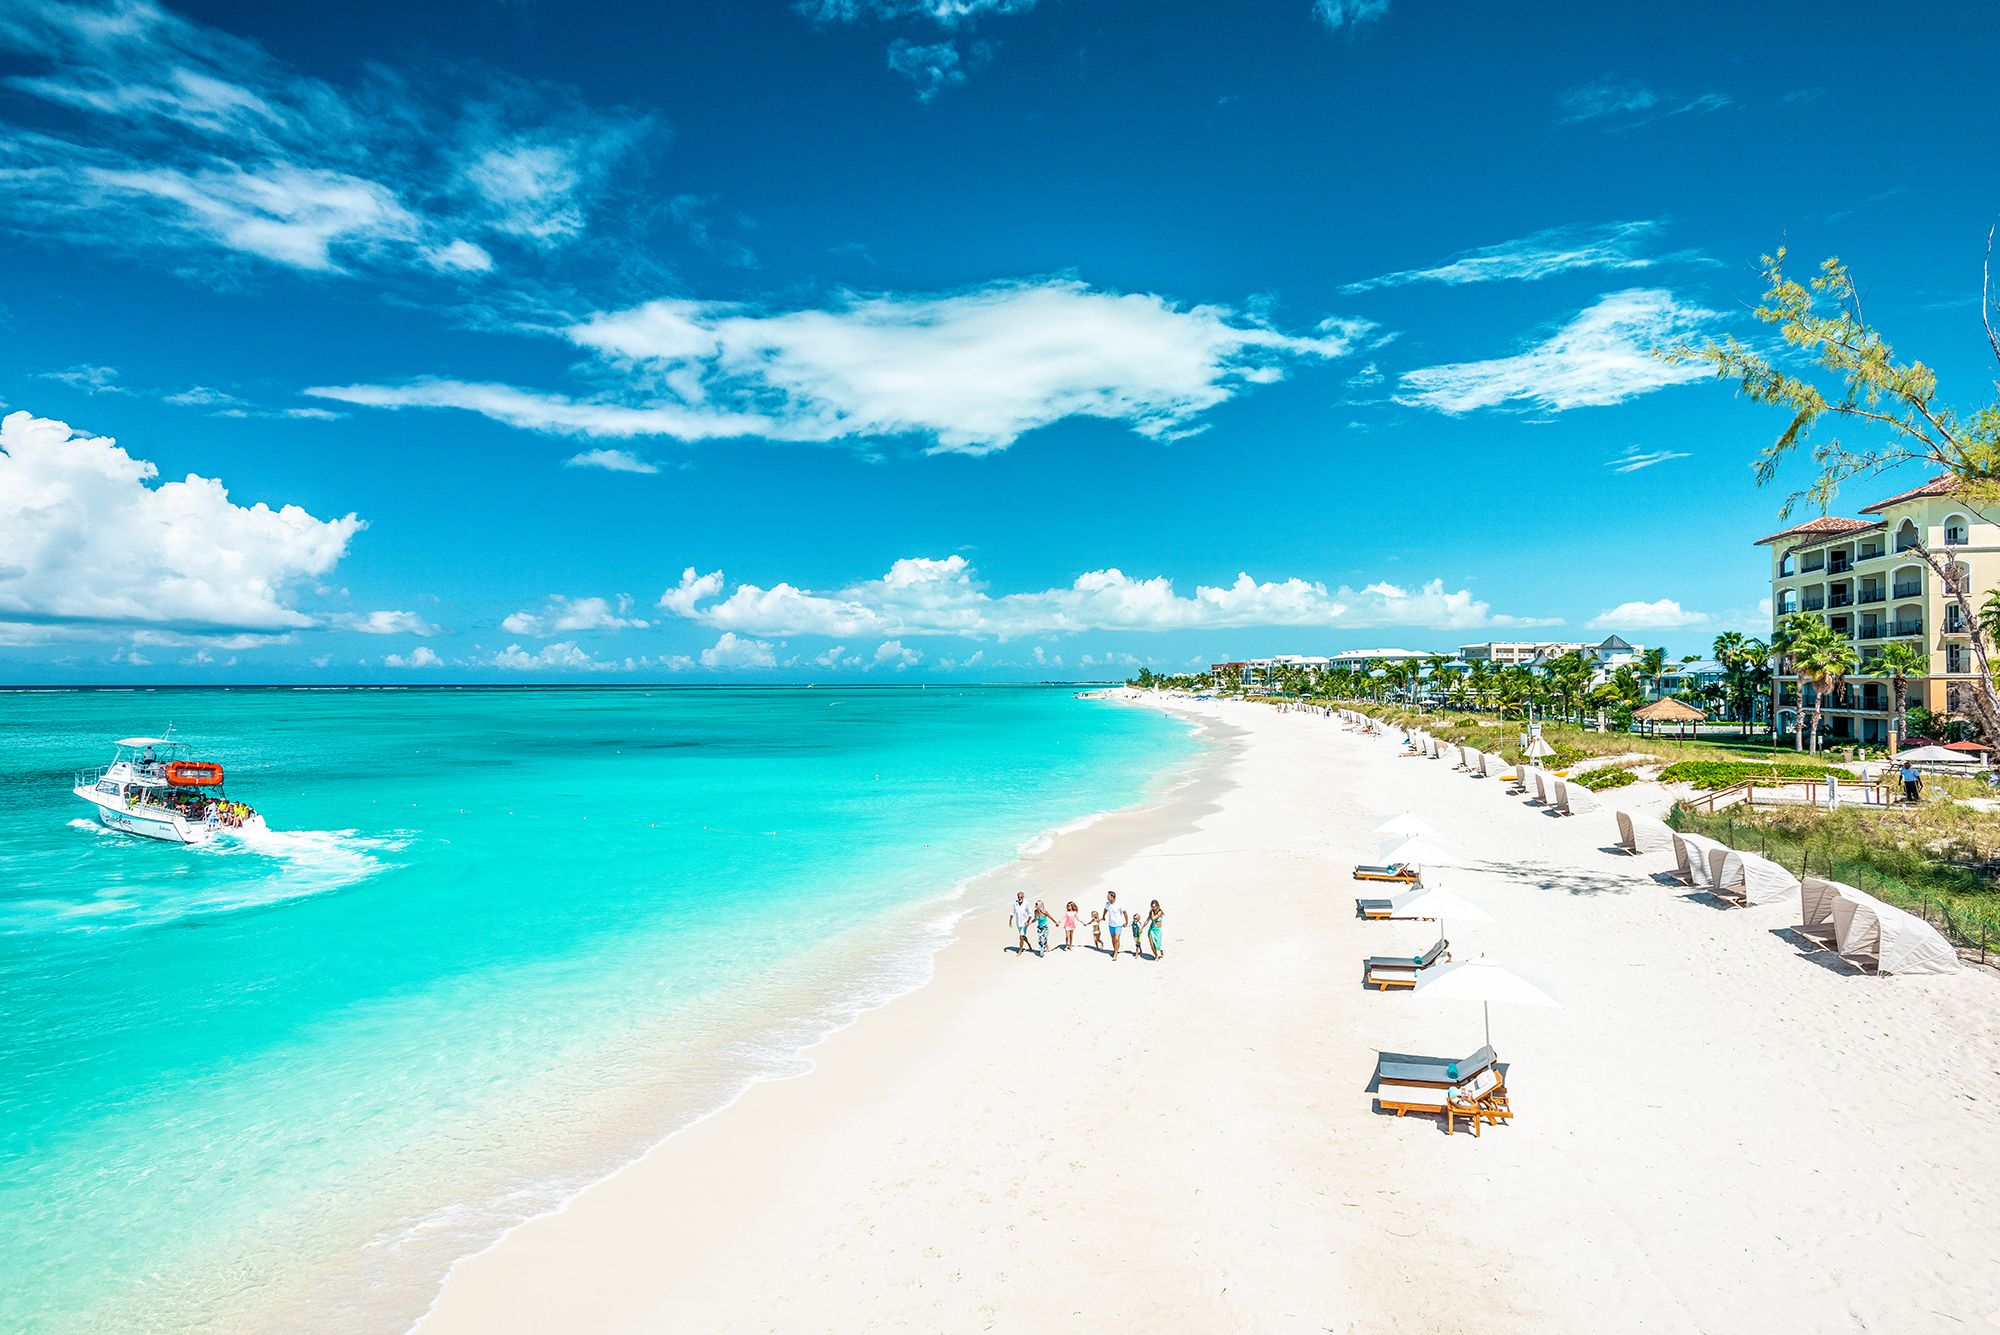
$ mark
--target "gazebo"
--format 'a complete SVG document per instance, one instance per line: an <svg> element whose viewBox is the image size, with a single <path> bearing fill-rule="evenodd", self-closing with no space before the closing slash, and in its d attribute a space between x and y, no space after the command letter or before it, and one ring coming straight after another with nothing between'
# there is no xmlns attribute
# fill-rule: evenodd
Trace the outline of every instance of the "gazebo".
<svg viewBox="0 0 2000 1335"><path fill-rule="evenodd" d="M1662 722L1675 722L1684 725L1690 722L1698 723L1706 720L1705 712L1677 699L1666 697L1634 710L1633 719L1656 725ZM1682 735L1686 732L1683 726Z"/></svg>

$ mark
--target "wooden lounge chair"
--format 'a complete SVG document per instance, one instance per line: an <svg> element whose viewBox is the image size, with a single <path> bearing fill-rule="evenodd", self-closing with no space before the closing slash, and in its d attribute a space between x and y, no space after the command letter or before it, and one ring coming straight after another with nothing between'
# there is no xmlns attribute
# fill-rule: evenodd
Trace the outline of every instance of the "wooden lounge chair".
<svg viewBox="0 0 2000 1335"><path fill-rule="evenodd" d="M1414 884L1420 879L1417 869L1407 864L1388 864L1384 865L1358 865L1353 869L1352 878L1357 880L1391 882Z"/></svg>
<svg viewBox="0 0 2000 1335"><path fill-rule="evenodd" d="M1365 961L1365 985L1375 986L1384 991L1392 987L1414 988L1422 972L1440 961L1450 962L1449 941L1439 940L1420 956L1374 956Z"/></svg>
<svg viewBox="0 0 2000 1335"><path fill-rule="evenodd" d="M1497 1057L1491 1046L1484 1046L1467 1057L1455 1060L1382 1053L1378 1055L1377 1080L1407 1085L1427 1085L1449 1087L1469 1079L1497 1063Z"/></svg>
<svg viewBox="0 0 2000 1335"><path fill-rule="evenodd" d="M1448 1133L1454 1133L1456 1120L1467 1120L1478 1138L1484 1125L1510 1121L1512 1116L1503 1077L1497 1069L1489 1067L1461 1083L1445 1087L1412 1084L1383 1080L1378 1083L1375 1102L1381 1111L1394 1113L1399 1118L1410 1112L1441 1114L1445 1117Z"/></svg>

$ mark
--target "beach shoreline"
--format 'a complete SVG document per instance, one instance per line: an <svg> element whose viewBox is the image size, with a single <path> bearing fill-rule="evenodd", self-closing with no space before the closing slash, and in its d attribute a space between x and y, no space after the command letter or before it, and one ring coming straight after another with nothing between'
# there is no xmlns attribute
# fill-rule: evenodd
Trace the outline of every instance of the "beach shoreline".
<svg viewBox="0 0 2000 1335"><path fill-rule="evenodd" d="M1312 715L1215 702L1173 710L1223 728L1185 799L1078 833L1138 824L1130 846L1087 859L1088 839L1052 848L1046 878L1089 911L1107 886L1167 905L1166 960L1113 965L1095 952L1016 960L1000 906L963 917L928 981L816 1044L809 1075L757 1084L733 1103L455 1268L419 1331L957 1328L1596 1331L1613 1312L1621 1330L1962 1329L2000 1301L1981 1259L2000 1246L2000 1227L1955 1182L2000 1166L1982 1119L2000 1100L2000 984L1982 969L1939 978L1858 979L1801 953L1784 932L1797 906L1723 912L1661 884L1656 861L1612 854L1610 809L1555 821L1482 782ZM1517 1121L1475 1137L1375 1112L1367 1087L1378 1050L1460 1056L1478 1045L1478 1010L1362 991L1355 964L1372 950L1412 948L1434 925L1357 922L1346 866L1374 852L1373 823L1406 808L1442 826L1476 858L1450 881L1495 917L1449 934L1559 982L1564 1010L1495 1009L1493 1041L1509 1064Z"/></svg>

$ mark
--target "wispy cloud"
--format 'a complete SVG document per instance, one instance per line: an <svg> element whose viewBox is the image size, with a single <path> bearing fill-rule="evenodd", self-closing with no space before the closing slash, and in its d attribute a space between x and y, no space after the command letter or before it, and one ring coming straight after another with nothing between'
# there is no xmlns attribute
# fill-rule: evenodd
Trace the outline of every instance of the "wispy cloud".
<svg viewBox="0 0 2000 1335"><path fill-rule="evenodd" d="M1614 473L1623 474L1635 472L1666 462L1691 457L1688 453L1670 450L1643 451L1636 445L1630 445L1619 455L1606 464Z"/></svg>
<svg viewBox="0 0 2000 1335"><path fill-rule="evenodd" d="M1262 583L1243 573L1226 586L1201 586L1185 597L1165 577L1133 578L1114 568L1085 572L1068 586L998 595L989 591L963 556L900 559L882 577L827 591L813 591L784 581L769 587L741 583L728 593L723 573L686 570L679 584L662 595L658 606L673 615L741 635L770 638L813 634L841 640L945 635L1005 639L1089 631L1141 632L1256 627L1344 627L1413 626L1451 629L1544 624L1543 619L1500 615L1465 590L1449 591L1435 580L1413 590L1381 581L1359 589L1337 588L1298 578Z"/></svg>
<svg viewBox="0 0 2000 1335"><path fill-rule="evenodd" d="M1390 9L1390 0L1313 0L1312 11L1314 18L1329 29L1338 31L1381 20Z"/></svg>
<svg viewBox="0 0 2000 1335"><path fill-rule="evenodd" d="M1419 283L1458 285L1503 281L1534 281L1577 270L1646 268L1659 261L1637 251L1640 246L1660 230L1658 222L1636 221L1593 226L1552 227L1515 240L1469 250L1440 265L1394 272L1347 285L1342 290L1348 294Z"/></svg>
<svg viewBox="0 0 2000 1335"><path fill-rule="evenodd" d="M991 285L943 295L842 294L822 307L777 310L736 303L668 299L592 317L561 332L596 358L600 372L627 385L622 396L581 399L500 385L426 379L399 385L319 386L306 392L330 400L378 407L456 407L534 430L602 437L666 436L686 440L749 437L807 441L863 441L916 436L934 452L983 453L1004 448L1024 433L1072 416L1116 420L1147 436L1170 439L1199 429L1201 415L1256 384L1273 383L1301 362L1338 358L1363 344L1373 326L1366 321L1329 319L1305 333L1286 333L1264 319L1215 306L1182 307L1156 295L1103 292L1067 278Z"/></svg>
<svg viewBox="0 0 2000 1335"><path fill-rule="evenodd" d="M1617 128L1626 128L1667 116L1711 112L1732 105L1732 99L1724 93L1708 92L1690 96L1666 94L1645 85L1615 77L1607 77L1569 90L1561 99L1562 120L1570 123L1597 120L1607 121Z"/></svg>
<svg viewBox="0 0 2000 1335"><path fill-rule="evenodd" d="M1704 378L1707 373L1699 367L1669 365L1652 355L1653 350L1696 329L1716 313L1677 300L1669 291L1655 289L1635 289L1606 295L1544 340L1516 355L1491 360L1442 365L1408 372L1401 377L1396 401L1453 415L1512 404L1549 412L1613 404L1657 389Z"/></svg>
<svg viewBox="0 0 2000 1335"><path fill-rule="evenodd" d="M307 272L332 273L366 268L475 276L493 269L495 241L533 250L578 238L616 163L650 127L643 117L591 111L565 90L463 69L430 69L413 79L377 67L351 86L303 76L252 43L177 15L151 0L76 0L65 4L0 6L0 48L16 71L5 79L24 120L0 144L0 196L13 226L133 252L167 248L209 258L238 257Z"/></svg>
<svg viewBox="0 0 2000 1335"><path fill-rule="evenodd" d="M60 370L37 373L37 378L65 384L89 394L129 394L133 392L119 383L119 373L114 367L96 365L79 365Z"/></svg>
<svg viewBox="0 0 2000 1335"><path fill-rule="evenodd" d="M899 38L889 46L887 53L888 68L910 79L916 88L919 101L929 103L945 88L964 83L970 72L990 58L991 48L984 42L971 43L962 55L957 45L951 41L922 44Z"/></svg>
<svg viewBox="0 0 2000 1335"><path fill-rule="evenodd" d="M581 452L564 460L565 467L592 468L615 472L645 475L657 474L661 471L657 465L627 450L615 448L601 448Z"/></svg>

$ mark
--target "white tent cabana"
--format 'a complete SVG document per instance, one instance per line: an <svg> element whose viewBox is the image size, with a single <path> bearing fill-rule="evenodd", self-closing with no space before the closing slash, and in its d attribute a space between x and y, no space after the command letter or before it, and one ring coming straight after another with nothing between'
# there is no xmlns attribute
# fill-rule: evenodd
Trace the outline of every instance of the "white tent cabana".
<svg viewBox="0 0 2000 1335"><path fill-rule="evenodd" d="M1631 855L1672 851L1674 832L1663 823L1650 817L1618 811L1616 817L1619 834L1618 845Z"/></svg>
<svg viewBox="0 0 2000 1335"><path fill-rule="evenodd" d="M1836 949L1844 958L1882 974L1956 972L1960 963L1955 949L1935 928L1914 915L1847 886L1832 905Z"/></svg>
<svg viewBox="0 0 2000 1335"><path fill-rule="evenodd" d="M1676 832L1673 837L1673 849L1677 864L1676 873L1682 882L1691 887L1706 886L1709 877L1708 851L1724 847L1716 841L1691 832Z"/></svg>
<svg viewBox="0 0 2000 1335"><path fill-rule="evenodd" d="M1718 848L1709 852L1710 881L1713 889L1722 897L1738 900L1748 906L1758 906L1788 901L1801 890L1801 881L1782 866L1756 853Z"/></svg>

